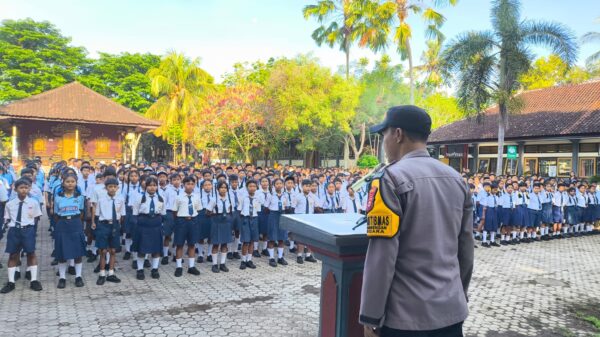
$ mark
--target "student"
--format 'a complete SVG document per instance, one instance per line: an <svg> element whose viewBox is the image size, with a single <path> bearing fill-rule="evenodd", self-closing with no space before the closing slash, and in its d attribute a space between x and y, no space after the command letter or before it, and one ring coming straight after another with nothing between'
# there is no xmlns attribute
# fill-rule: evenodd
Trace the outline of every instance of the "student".
<svg viewBox="0 0 600 337"><path fill-rule="evenodd" d="M283 258L284 242L287 238L287 231L279 229L279 223L281 216L286 208L291 207L284 195L283 190L284 184L282 178L276 178L273 182L274 190L270 197L268 223L268 233L267 237L269 238L268 246L269 260L269 265L276 268L278 264L284 265L288 265L287 261ZM274 251L275 244L277 244L277 260L275 260Z"/></svg>
<svg viewBox="0 0 600 337"><path fill-rule="evenodd" d="M232 226L234 234L235 240L229 244L228 254L227 255L228 259L242 259L239 252L240 244L240 228L242 220L240 213L241 207L241 201L243 197L245 192L239 188L239 179L237 175L231 174L229 177L230 188L228 193L228 197L230 202L232 206Z"/></svg>
<svg viewBox="0 0 600 337"><path fill-rule="evenodd" d="M336 192L334 184L328 184L326 189L326 193L322 196L319 207L323 210L324 213L337 213L338 209L340 208L338 200L336 197L335 192Z"/></svg>
<svg viewBox="0 0 600 337"><path fill-rule="evenodd" d="M162 220L164 215L166 215L166 209L163 197L158 194L158 180L152 176L145 179L145 192L137 196L133 201L133 216L137 216L137 223L133 237L132 251L137 252L137 271L136 276L138 280L145 280L144 269L145 255L149 253L152 257L152 262L151 277L158 280L160 276L158 269L163 240L162 235Z"/></svg>
<svg viewBox="0 0 600 337"><path fill-rule="evenodd" d="M511 183L505 186L505 192L500 196L499 201L500 223L502 224L501 245L505 245L512 244L511 238L510 236L512 232L512 227L514 216L513 214L515 205L514 200L514 196Z"/></svg>
<svg viewBox="0 0 600 337"><path fill-rule="evenodd" d="M128 182L122 190L122 193L125 199L126 211L126 215L124 221L125 245L125 252L123 256L123 260L129 260L131 257L131 248L133 241L133 235L135 231L135 223L136 219L133 215L133 201L138 199L141 195L143 191L141 185L139 172L133 169L128 172L127 178Z"/></svg>
<svg viewBox="0 0 600 337"><path fill-rule="evenodd" d="M594 228L594 224L597 219L596 218L598 204L598 200L596 194L596 185L590 185L587 191L586 197L587 205L585 212L584 211L585 231L586 235L592 235Z"/></svg>
<svg viewBox="0 0 600 337"><path fill-rule="evenodd" d="M587 208L586 185L580 183L577 188L578 192L576 196L577 206L577 218L578 222L575 226L574 233L575 231L575 236L579 236L583 235L584 230L585 220L584 216Z"/></svg>
<svg viewBox="0 0 600 337"><path fill-rule="evenodd" d="M575 227L579 222L577 208L577 204L576 187L569 187L567 197L565 201L565 212L564 210L565 218L565 222L563 226L563 234L566 237L570 237L574 235Z"/></svg>
<svg viewBox="0 0 600 337"><path fill-rule="evenodd" d="M561 182L557 186L557 190L553 192L552 197L552 206L553 228L553 236L556 238L562 238L565 236L561 234L562 229L562 225L564 221L564 208L566 205L568 195L565 191L565 184Z"/></svg>
<svg viewBox="0 0 600 337"><path fill-rule="evenodd" d="M216 200L216 195L214 195L213 184L212 179L208 179L203 181L200 186L200 194L201 207L198 213L198 220L200 233L198 242L199 248L199 252L197 260L198 263L203 263L205 254L208 262L212 262L212 256L209 252L208 243L210 241L211 231L211 220L208 213L207 215L208 207L215 198Z"/></svg>
<svg viewBox="0 0 600 337"><path fill-rule="evenodd" d="M5 252L9 254L8 269L8 281L4 287L0 289L0 293L8 293L15 289L15 275L17 271L21 251L25 252L27 256L28 275L30 280L30 288L35 291L42 291L41 283L37 279L38 267L36 253L35 255L36 238L35 221L42 216L38 201L28 196L31 186L31 182L25 178L21 178L14 183L16 197L6 204L5 212L3 217L7 227L8 227L7 240Z"/></svg>
<svg viewBox="0 0 600 337"><path fill-rule="evenodd" d="M494 183L494 184L484 183L484 187L488 184L491 188L491 192L487 194L487 198L483 200L483 216L481 220L483 224L483 239L482 246L488 248L494 246L498 247L499 246L495 241L495 235L498 228L498 217L497 213L498 201L498 185ZM487 240L488 234L490 235L490 241Z"/></svg>
<svg viewBox="0 0 600 337"><path fill-rule="evenodd" d="M259 213L259 228L260 238L259 242L255 243L253 255L255 257L260 257L261 255L259 252L262 250L262 255L267 256L269 255L267 249L267 245L268 237L267 239L268 229L268 211L269 213L268 205L270 204L271 190L271 181L266 177L260 178L260 188L258 192L257 192L259 200L261 204L261 209Z"/></svg>
<svg viewBox="0 0 600 337"><path fill-rule="evenodd" d="M356 198L356 195L354 190L350 184L346 185L347 195L343 200L344 201L342 209L343 209L344 213L360 213L364 210L362 204L358 198Z"/></svg>
<svg viewBox="0 0 600 337"><path fill-rule="evenodd" d="M293 201L292 207L293 207L295 214L311 214L315 213L315 206L317 203L317 196L311 192L311 188L317 190L318 186L316 183L307 179L302 181L302 194L297 194L295 199ZM311 262L316 262L316 260L311 254L310 250L306 246L306 254L304 245L298 244L297 251L297 258L296 260L298 264L303 264L304 261Z"/></svg>
<svg viewBox="0 0 600 337"><path fill-rule="evenodd" d="M545 190L541 190L542 202L542 224L540 230L541 241L542 240L546 241L551 239L548 226L552 225L553 223L552 205L553 187L549 181L544 184Z"/></svg>
<svg viewBox="0 0 600 337"><path fill-rule="evenodd" d="M530 219L528 231L528 239L531 234L531 241L540 241L541 239L537 237L537 229L541 226L542 222L542 204L541 185L538 181L533 184L532 193L530 194L530 198L528 206L529 219Z"/></svg>
<svg viewBox="0 0 600 337"><path fill-rule="evenodd" d="M301 190L296 189L296 178L292 175L288 175L284 181L284 195L287 200L287 206L284 210L284 214L294 214L294 212L292 204L296 194L301 193ZM296 253L295 242L291 238L291 232L288 232L288 239L289 247L290 253Z"/></svg>
<svg viewBox="0 0 600 337"><path fill-rule="evenodd" d="M206 207L211 214L211 228L212 258L212 273L219 273L219 271L228 272L229 270L225 264L227 251L227 246L232 240L232 206L227 196L228 194L228 186L226 182L220 180L217 184L218 197L210 201L212 202Z"/></svg>
<svg viewBox="0 0 600 337"><path fill-rule="evenodd" d="M181 184L182 180L179 174L174 173L169 176L170 183L167 187L165 198L167 212L163 226L163 234L164 238L163 243L163 250L161 262L162 265L167 265L169 261L169 248L171 241L171 237L173 233L174 229L177 210L177 200L182 191ZM173 255L175 259L175 254L173 254Z"/></svg>
<svg viewBox="0 0 600 337"><path fill-rule="evenodd" d="M259 238L258 223L258 211L261 206L256 194L258 186L256 180L248 180L246 183L246 190L247 192L242 200L241 209L242 223L240 233L240 237L242 244L242 260L240 264L240 269L243 270L247 268L254 269L256 268L252 260L252 251L254 242L257 242Z"/></svg>
<svg viewBox="0 0 600 337"><path fill-rule="evenodd" d="M118 283L122 281L114 274L115 258L116 249L120 248L120 239L121 223L126 213L125 201L123 197L117 193L119 182L116 178L110 178L105 180L106 194L100 195L96 204L94 217L92 218L91 227L94 232L96 246L99 251L100 260L99 265L99 276L96 285L103 285L106 281L114 283ZM106 274L106 252L109 256L109 260L108 277ZM98 222L94 221L98 218Z"/></svg>
<svg viewBox="0 0 600 337"><path fill-rule="evenodd" d="M175 277L181 277L183 270L182 266L183 250L184 244L187 244L188 267L187 273L197 276L200 275L200 271L195 267L195 244L199 241L200 231L198 220L198 211L201 207L201 203L199 197L194 192L196 182L194 176L188 176L183 179L184 192L180 194L177 198L174 211L176 215L176 219L174 229L175 236L174 241L176 248L176 262Z"/></svg>
<svg viewBox="0 0 600 337"><path fill-rule="evenodd" d="M69 173L63 177L62 188L54 197L54 215L56 219L56 226L54 234L54 256L59 262L59 279L57 288L62 289L66 287L66 277L67 261L74 263L75 275L75 287L83 287L84 283L82 277L82 257L86 255L85 246L85 236L83 228L83 217L84 197L76 190L77 178L75 174Z"/></svg>

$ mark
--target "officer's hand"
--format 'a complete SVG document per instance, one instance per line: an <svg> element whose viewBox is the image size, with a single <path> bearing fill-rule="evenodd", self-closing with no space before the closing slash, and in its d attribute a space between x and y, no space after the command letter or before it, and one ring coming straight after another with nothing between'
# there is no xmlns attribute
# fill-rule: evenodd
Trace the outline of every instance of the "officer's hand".
<svg viewBox="0 0 600 337"><path fill-rule="evenodd" d="M366 326L364 326L364 337L376 337L380 336L380 331L379 329L373 330L373 328Z"/></svg>

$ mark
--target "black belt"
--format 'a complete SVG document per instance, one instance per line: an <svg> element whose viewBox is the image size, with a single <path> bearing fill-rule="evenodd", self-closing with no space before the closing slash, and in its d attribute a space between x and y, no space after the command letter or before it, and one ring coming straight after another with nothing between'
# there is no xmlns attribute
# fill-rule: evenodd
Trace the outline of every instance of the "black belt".
<svg viewBox="0 0 600 337"><path fill-rule="evenodd" d="M187 220L192 220L195 218L192 216L186 216L184 217L177 217L179 218Z"/></svg>
<svg viewBox="0 0 600 337"><path fill-rule="evenodd" d="M61 220L69 220L74 219L80 217L80 214L75 214L77 215L65 216L59 216L57 217Z"/></svg>
<svg viewBox="0 0 600 337"><path fill-rule="evenodd" d="M103 220L98 223L103 224L108 224L112 225L113 223L113 221L107 220Z"/></svg>
<svg viewBox="0 0 600 337"><path fill-rule="evenodd" d="M161 215L159 214L153 214L155 215L145 214L142 213L138 215L141 216L152 218L153 218Z"/></svg>

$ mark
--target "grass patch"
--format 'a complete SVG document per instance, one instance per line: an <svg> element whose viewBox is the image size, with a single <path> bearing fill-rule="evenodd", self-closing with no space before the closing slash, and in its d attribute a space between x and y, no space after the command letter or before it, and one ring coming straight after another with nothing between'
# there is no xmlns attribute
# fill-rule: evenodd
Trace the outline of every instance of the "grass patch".
<svg viewBox="0 0 600 337"><path fill-rule="evenodd" d="M600 318L593 315L587 315L580 312L578 314L577 312L577 317L583 321L584 321L590 324L599 332L600 332ZM596 337L600 336L600 334L595 334Z"/></svg>

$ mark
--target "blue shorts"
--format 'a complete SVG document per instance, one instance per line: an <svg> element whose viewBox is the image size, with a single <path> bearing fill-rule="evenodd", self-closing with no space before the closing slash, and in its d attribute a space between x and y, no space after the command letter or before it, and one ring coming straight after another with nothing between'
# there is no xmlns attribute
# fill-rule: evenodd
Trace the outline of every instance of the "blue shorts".
<svg viewBox="0 0 600 337"><path fill-rule="evenodd" d="M528 209L529 217L530 221L528 227L534 227L532 228L539 227L542 223L542 211L538 210Z"/></svg>
<svg viewBox="0 0 600 337"><path fill-rule="evenodd" d="M498 210L500 214L500 222L502 226L512 226L513 222L513 211L511 208L507 208L499 207Z"/></svg>
<svg viewBox="0 0 600 337"><path fill-rule="evenodd" d="M242 217L242 223L240 231L240 241L244 243L255 242L259 240L258 217Z"/></svg>
<svg viewBox="0 0 600 337"><path fill-rule="evenodd" d="M120 248L120 233L121 227L119 223L110 224L103 221L96 223L96 229L94 230L95 240L95 244L98 249L103 249L112 248L116 249Z"/></svg>
<svg viewBox="0 0 600 337"><path fill-rule="evenodd" d="M585 221L584 219L584 215L585 209L586 208L582 207L577 206L576 208L577 216L577 224L579 224Z"/></svg>
<svg viewBox="0 0 600 337"><path fill-rule="evenodd" d="M564 218L562 208L558 206L554 206L553 204L552 208L553 222L556 223L562 223Z"/></svg>
<svg viewBox="0 0 600 337"><path fill-rule="evenodd" d="M166 237L173 235L175 223L176 221L174 212L168 210L163 223L163 235Z"/></svg>
<svg viewBox="0 0 600 337"><path fill-rule="evenodd" d="M553 217L552 204L550 203L543 203L542 206L542 223L545 224L552 224L553 222Z"/></svg>
<svg viewBox="0 0 600 337"><path fill-rule="evenodd" d="M271 210L268 217L268 232L267 236L269 241L280 241L287 240L287 231L280 229L279 224L282 212L278 211L273 211Z"/></svg>
<svg viewBox="0 0 600 337"><path fill-rule="evenodd" d="M188 219L179 217L175 220L174 233L174 239L173 243L177 246L183 246L186 242L188 246L191 246L198 242L200 234L200 230L197 218Z"/></svg>
<svg viewBox="0 0 600 337"><path fill-rule="evenodd" d="M264 236L266 236L268 232L268 212L264 211L260 211L262 212L258 212L258 217L259 233Z"/></svg>
<svg viewBox="0 0 600 337"><path fill-rule="evenodd" d="M36 240L36 235L35 226L31 225L29 226L25 226L21 228L11 227L8 230L6 247L5 252L11 254L20 253L22 249L27 254L35 252Z"/></svg>

